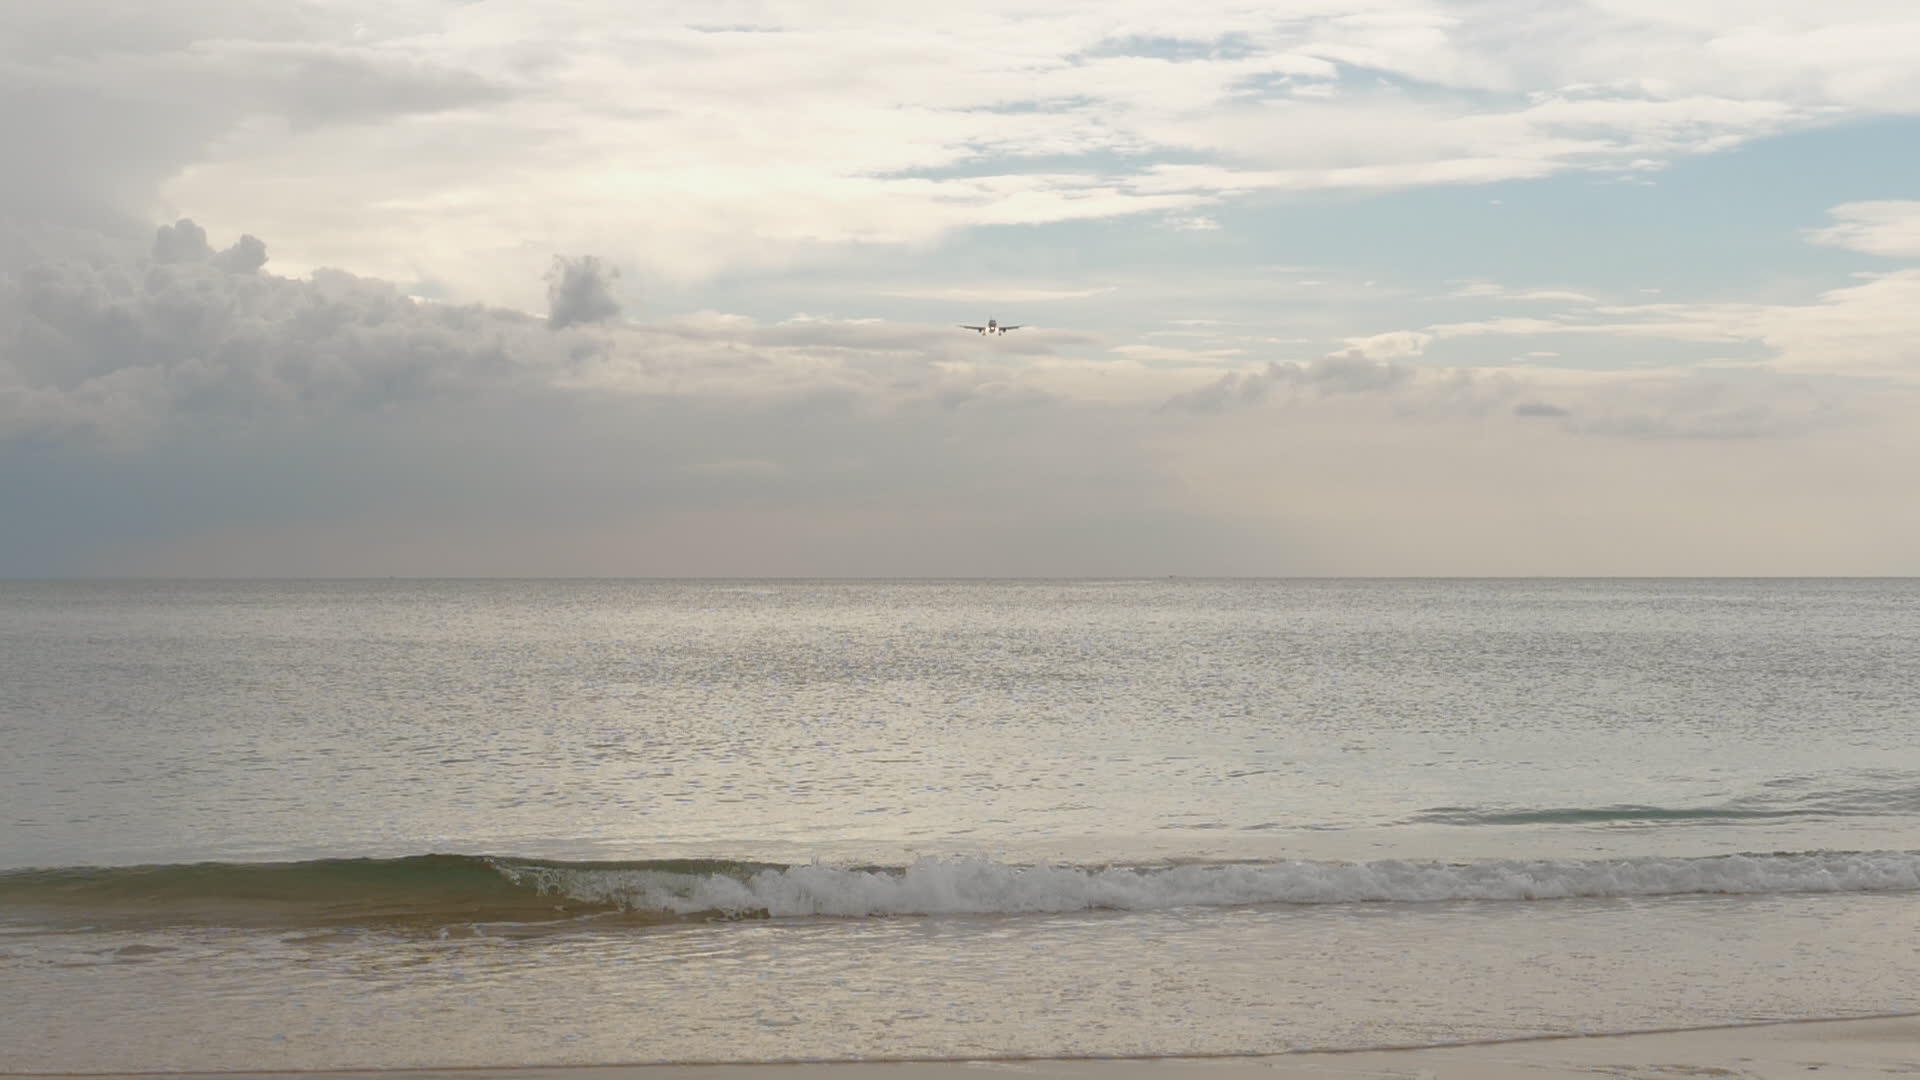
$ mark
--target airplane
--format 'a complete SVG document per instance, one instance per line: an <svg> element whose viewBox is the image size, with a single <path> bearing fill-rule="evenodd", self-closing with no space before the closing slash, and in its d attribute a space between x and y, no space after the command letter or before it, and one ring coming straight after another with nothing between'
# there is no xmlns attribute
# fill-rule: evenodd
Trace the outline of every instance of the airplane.
<svg viewBox="0 0 1920 1080"><path fill-rule="evenodd" d="M1018 324L1004 326L997 324L996 320L990 319L985 326L969 325L961 325L960 328L976 331L983 336L994 334L1004 335L1007 331L1022 328Z"/></svg>

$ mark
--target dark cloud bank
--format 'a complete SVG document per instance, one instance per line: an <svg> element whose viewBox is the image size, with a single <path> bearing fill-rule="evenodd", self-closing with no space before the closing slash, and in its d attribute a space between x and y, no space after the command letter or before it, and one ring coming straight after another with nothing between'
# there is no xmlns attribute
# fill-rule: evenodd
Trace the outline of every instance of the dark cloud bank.
<svg viewBox="0 0 1920 1080"><path fill-rule="evenodd" d="M852 326L837 346L819 325L638 327L620 322L612 267L593 257L556 259L547 316L413 299L389 283L328 269L296 281L266 271L268 247L252 236L221 246L190 219L159 228L138 244L100 236L52 238L0 274L0 495L13 510L0 525L0 576L81 573L818 573L867 574L1113 572L1164 564L1166 547L1202 550L1233 542L1231 530L1197 541L1161 505L1156 467L1111 412L1007 387L1004 374L943 375L896 332ZM342 535L322 552L278 546Z"/></svg>
<svg viewBox="0 0 1920 1080"><path fill-rule="evenodd" d="M488 386L515 383L555 353L541 322L509 311L423 303L403 295L391 284L326 269L299 281L260 272L268 255L263 242L248 235L217 251L194 221L159 227L147 251L136 255L124 246L29 262L0 281L0 437L69 438L83 433L104 445L133 445L169 426L314 417L341 408L376 409L423 397L462 396Z"/></svg>

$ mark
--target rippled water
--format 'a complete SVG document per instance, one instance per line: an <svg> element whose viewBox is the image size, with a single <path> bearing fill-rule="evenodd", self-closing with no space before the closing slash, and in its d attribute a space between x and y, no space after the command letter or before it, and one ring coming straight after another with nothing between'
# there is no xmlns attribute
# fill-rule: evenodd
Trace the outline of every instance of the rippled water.
<svg viewBox="0 0 1920 1080"><path fill-rule="evenodd" d="M0 1069L159 1069L1263 1051L1920 1009L1920 739L1920 582L1717 581L575 582L0 583L0 966L0 1009L27 1037L0 1047ZM185 1034L212 1008L233 1020L219 1035Z"/></svg>

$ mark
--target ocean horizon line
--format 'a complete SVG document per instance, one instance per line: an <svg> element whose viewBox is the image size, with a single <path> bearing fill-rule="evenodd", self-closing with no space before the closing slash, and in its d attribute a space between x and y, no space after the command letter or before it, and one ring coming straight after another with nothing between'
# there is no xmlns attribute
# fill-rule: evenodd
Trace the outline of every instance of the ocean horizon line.
<svg viewBox="0 0 1920 1080"><path fill-rule="evenodd" d="M523 574L237 575L48 575L0 576L0 584L119 583L372 582L403 581L472 582L635 582L690 583L723 582L867 583L1142 582L1328 582L1351 581L1407 582L1420 581L1463 582L1589 581L1604 582L1664 581L1920 581L1920 574L1305 574L1282 574L1140 573L1136 574L988 575L938 574L914 575L663 575Z"/></svg>

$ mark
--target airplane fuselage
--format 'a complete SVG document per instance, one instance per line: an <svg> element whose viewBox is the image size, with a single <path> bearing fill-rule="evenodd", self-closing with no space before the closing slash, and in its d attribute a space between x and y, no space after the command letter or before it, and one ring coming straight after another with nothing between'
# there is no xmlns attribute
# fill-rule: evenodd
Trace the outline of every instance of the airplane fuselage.
<svg viewBox="0 0 1920 1080"><path fill-rule="evenodd" d="M975 325L962 325L961 328L975 331L982 336L995 335L1003 336L1007 331L1020 328L1019 324L1002 326L993 319L989 319L985 326Z"/></svg>

